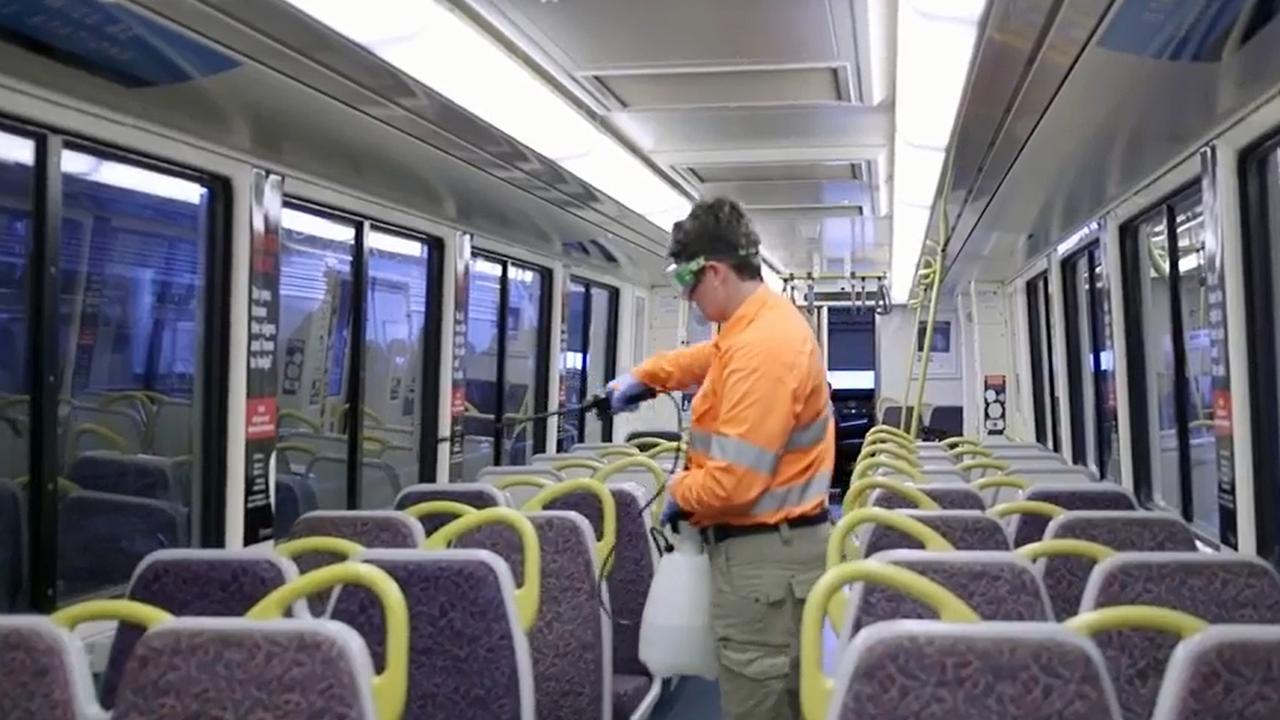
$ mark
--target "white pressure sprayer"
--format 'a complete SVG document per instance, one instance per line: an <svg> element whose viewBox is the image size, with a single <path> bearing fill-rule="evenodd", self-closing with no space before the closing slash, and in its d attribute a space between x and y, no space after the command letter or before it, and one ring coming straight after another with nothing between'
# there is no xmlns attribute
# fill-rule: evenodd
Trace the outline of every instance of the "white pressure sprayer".
<svg viewBox="0 0 1280 720"><path fill-rule="evenodd" d="M677 521L677 530L671 550L659 560L641 620L638 655L654 677L697 676L712 680L717 678L718 658L714 633L711 623L711 573L710 562L699 531L687 522Z"/></svg>

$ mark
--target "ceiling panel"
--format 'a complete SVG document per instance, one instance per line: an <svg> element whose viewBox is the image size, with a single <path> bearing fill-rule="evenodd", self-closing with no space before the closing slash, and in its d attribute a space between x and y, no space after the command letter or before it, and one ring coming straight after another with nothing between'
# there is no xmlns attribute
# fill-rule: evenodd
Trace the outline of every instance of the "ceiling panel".
<svg viewBox="0 0 1280 720"><path fill-rule="evenodd" d="M774 163L743 163L695 164L679 168L699 183L720 182L746 182L812 180L863 180L866 176L864 163L834 162L796 163L778 162Z"/></svg>
<svg viewBox="0 0 1280 720"><path fill-rule="evenodd" d="M848 102L851 98L847 75L840 67L820 67L749 69L663 73L635 73L593 76L595 80L611 93L625 109L826 103Z"/></svg>

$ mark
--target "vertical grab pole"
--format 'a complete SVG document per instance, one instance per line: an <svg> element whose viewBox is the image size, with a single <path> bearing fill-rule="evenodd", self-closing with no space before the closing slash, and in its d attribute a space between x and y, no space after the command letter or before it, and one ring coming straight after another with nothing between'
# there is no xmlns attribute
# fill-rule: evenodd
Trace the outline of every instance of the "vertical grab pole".
<svg viewBox="0 0 1280 720"><path fill-rule="evenodd" d="M913 440L918 439L920 420L923 413L923 405L924 391L927 380L929 361L931 354L932 337L934 332L939 292L943 275L940 261L935 262L931 276L930 303L921 368L921 378L917 389L916 410L912 415L910 435Z"/></svg>
<svg viewBox="0 0 1280 720"><path fill-rule="evenodd" d="M912 302L915 306L915 313L913 323L910 330L909 351L910 356L908 372L906 378L906 385L902 396L904 405L900 418L899 429L906 432L906 404L909 403L912 386L912 378L916 364L916 337L923 306L923 293Z"/></svg>

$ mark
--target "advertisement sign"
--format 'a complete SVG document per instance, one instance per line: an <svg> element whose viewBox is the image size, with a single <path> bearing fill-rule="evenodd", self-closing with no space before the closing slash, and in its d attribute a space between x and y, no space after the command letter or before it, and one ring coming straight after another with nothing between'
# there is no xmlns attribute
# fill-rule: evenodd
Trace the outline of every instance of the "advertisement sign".
<svg viewBox="0 0 1280 720"><path fill-rule="evenodd" d="M454 482L462 481L464 449L464 417L466 410L466 379L465 368L469 272L471 253L472 235L468 233L458 233L455 239L455 288L453 330L453 347L451 373L450 429L449 438L449 479Z"/></svg>
<svg viewBox="0 0 1280 720"><path fill-rule="evenodd" d="M247 546L272 538L274 522L270 482L270 467L277 440L277 394L279 387L279 369L277 365L277 339L279 319L279 234L283 204L283 177L255 169L253 173L250 214L251 228L245 442L246 452L243 543Z"/></svg>
<svg viewBox="0 0 1280 720"><path fill-rule="evenodd" d="M1217 154L1215 146L1209 146L1200 152L1203 203L1205 218L1205 283L1206 311L1210 350L1212 414L1216 451L1220 540L1223 545L1234 549L1238 547L1236 515L1236 486L1234 470L1234 442L1224 279L1225 271L1222 254L1221 212L1217 195Z"/></svg>
<svg viewBox="0 0 1280 720"><path fill-rule="evenodd" d="M1004 374L984 375L984 409L983 418L985 435L1004 435L1006 430L1007 388L1007 380Z"/></svg>

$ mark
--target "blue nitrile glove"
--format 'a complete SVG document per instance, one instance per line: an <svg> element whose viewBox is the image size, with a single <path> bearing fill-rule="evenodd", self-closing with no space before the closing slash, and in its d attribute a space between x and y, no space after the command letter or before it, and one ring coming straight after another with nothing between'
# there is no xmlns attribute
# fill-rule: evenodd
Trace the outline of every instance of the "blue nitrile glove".
<svg viewBox="0 0 1280 720"><path fill-rule="evenodd" d="M634 411L649 392L648 386L634 378L629 372L610 382L607 386L611 413L617 414Z"/></svg>
<svg viewBox="0 0 1280 720"><path fill-rule="evenodd" d="M683 518L686 514L679 506L673 496L669 494L666 499L659 523L660 527L665 527L673 525L675 520Z"/></svg>

